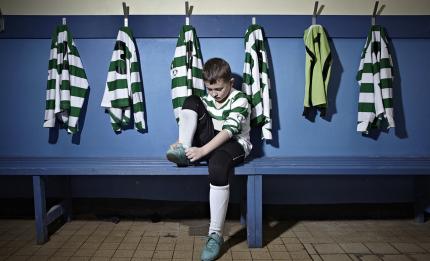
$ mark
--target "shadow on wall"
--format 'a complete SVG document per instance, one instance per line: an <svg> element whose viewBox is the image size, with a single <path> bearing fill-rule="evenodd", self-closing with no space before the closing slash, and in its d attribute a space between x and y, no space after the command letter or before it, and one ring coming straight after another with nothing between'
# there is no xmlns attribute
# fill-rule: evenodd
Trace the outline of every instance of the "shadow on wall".
<svg viewBox="0 0 430 261"><path fill-rule="evenodd" d="M78 125L79 131L72 135L72 143L78 145L80 144L81 140L81 134L85 124L85 120L87 112L88 102L90 95L91 89L89 85L88 89L84 102L83 106L82 106L78 122ZM65 126L59 126L61 125L57 120L54 128L49 128L49 135L48 140L49 144L57 144L58 140L59 134L60 129L66 131L67 127Z"/></svg>
<svg viewBox="0 0 430 261"><path fill-rule="evenodd" d="M332 63L331 74L328 87L327 94L328 102L327 115L322 118L330 122L331 122L333 115L337 113L336 102L337 95L339 90L341 80L344 70L339 58L338 54L333 42L332 38L329 38L329 42L332 59Z"/></svg>

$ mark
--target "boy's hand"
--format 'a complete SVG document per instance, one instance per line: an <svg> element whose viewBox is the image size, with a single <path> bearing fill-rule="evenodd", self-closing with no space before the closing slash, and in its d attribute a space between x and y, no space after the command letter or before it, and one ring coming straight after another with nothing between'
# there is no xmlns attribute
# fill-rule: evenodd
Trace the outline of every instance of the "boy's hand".
<svg viewBox="0 0 430 261"><path fill-rule="evenodd" d="M205 156L206 154L205 150L201 147L191 147L185 150L187 158L190 159L191 162L197 161L198 160Z"/></svg>

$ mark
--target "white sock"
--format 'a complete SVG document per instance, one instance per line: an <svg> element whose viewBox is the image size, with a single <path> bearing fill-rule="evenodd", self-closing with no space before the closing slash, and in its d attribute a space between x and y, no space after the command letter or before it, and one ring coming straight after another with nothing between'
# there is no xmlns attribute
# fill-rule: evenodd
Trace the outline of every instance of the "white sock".
<svg viewBox="0 0 430 261"><path fill-rule="evenodd" d="M179 143L183 144L185 148L187 148L191 147L194 135L197 128L197 112L194 111L189 109L182 109L179 114Z"/></svg>
<svg viewBox="0 0 430 261"><path fill-rule="evenodd" d="M215 232L222 236L223 229L229 200L229 185L223 186L215 186L210 183L210 192L209 196L210 210L210 219L209 234Z"/></svg>

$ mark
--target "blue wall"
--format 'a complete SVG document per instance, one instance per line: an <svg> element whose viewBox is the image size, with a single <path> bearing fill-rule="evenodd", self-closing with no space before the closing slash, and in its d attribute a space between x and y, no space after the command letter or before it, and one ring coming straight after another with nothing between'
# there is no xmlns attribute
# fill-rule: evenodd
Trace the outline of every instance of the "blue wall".
<svg viewBox="0 0 430 261"><path fill-rule="evenodd" d="M0 39L0 86L2 101L0 105L3 123L0 129L0 157L11 156L75 156L162 157L168 145L176 139L177 129L170 103L170 87L169 68L177 39L169 38L137 38L141 59L145 95L148 132L144 134L129 129L118 135L111 130L108 117L100 106L109 63L115 39L75 39L90 83L90 92L81 135L71 136L61 129L57 134L42 127L45 102L45 90L50 43L50 39ZM268 38L272 64L274 139L272 144L262 144L256 139L256 155L276 156L430 156L430 110L426 102L429 96L430 39L392 39L392 45L396 68L395 104L396 128L372 138L364 137L356 132L358 88L355 78L361 51L365 41L364 37L351 39L333 38L331 45L334 58L330 88L330 116L327 120L317 117L313 123L302 117L304 84L304 46L301 38ZM393 178L333 177L291 177L282 179L265 178L265 203L347 202L390 201L410 201L412 197L413 180L409 178ZM154 180L145 177L113 178L95 178L75 177L74 182L74 196L99 196L130 197L179 200L207 200L206 178L158 178ZM204 60L217 56L227 59L240 81L244 57L243 38L200 38ZM1 178L4 182L0 182L0 197L31 196L31 185L27 179L23 185L15 178ZM29 189L4 190L9 186L25 186ZM172 194L167 196L165 190L170 190ZM179 188L177 182L185 184ZM244 181L236 178L238 184ZM238 191L232 198L238 198Z"/></svg>

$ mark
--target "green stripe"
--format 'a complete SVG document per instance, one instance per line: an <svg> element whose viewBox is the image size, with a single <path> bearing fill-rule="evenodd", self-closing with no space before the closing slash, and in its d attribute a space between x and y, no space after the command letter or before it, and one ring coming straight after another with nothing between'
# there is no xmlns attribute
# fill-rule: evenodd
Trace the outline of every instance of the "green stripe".
<svg viewBox="0 0 430 261"><path fill-rule="evenodd" d="M47 90L52 90L56 88L56 79L51 79L47 81Z"/></svg>
<svg viewBox="0 0 430 261"><path fill-rule="evenodd" d="M70 116L79 117L81 109L82 108L77 107L73 107L73 105L70 109Z"/></svg>
<svg viewBox="0 0 430 261"><path fill-rule="evenodd" d="M135 124L136 128L139 130L145 130L144 126L143 128L143 123L141 122L139 122Z"/></svg>
<svg viewBox="0 0 430 261"><path fill-rule="evenodd" d="M196 78L203 79L203 73L202 69L195 67L193 67L192 70L192 77Z"/></svg>
<svg viewBox="0 0 430 261"><path fill-rule="evenodd" d="M177 108L182 107L182 106L184 102L187 97L179 97L172 99L173 108Z"/></svg>
<svg viewBox="0 0 430 261"><path fill-rule="evenodd" d="M187 86L188 86L188 81L186 76L181 76L183 77L177 77L172 79L172 89L176 87Z"/></svg>
<svg viewBox="0 0 430 261"><path fill-rule="evenodd" d="M243 75L243 82L249 85L252 85L254 83L254 79L253 79L252 75L245 73Z"/></svg>
<svg viewBox="0 0 430 261"><path fill-rule="evenodd" d="M234 108L229 112L234 112L239 113L245 117L245 119L248 115L248 110L244 107L236 107L238 108Z"/></svg>
<svg viewBox="0 0 430 261"><path fill-rule="evenodd" d="M127 70L126 61L124 60L116 60L111 62L109 66L109 72L116 72L120 74L126 74Z"/></svg>
<svg viewBox="0 0 430 261"><path fill-rule="evenodd" d="M63 110L69 110L70 108L70 101L66 100L64 101L60 101L60 108Z"/></svg>
<svg viewBox="0 0 430 261"><path fill-rule="evenodd" d="M77 132L78 130L78 128L76 127L68 126L68 128L69 132L73 134Z"/></svg>
<svg viewBox="0 0 430 261"><path fill-rule="evenodd" d="M72 65L69 65L69 71L70 75L71 75L85 79L87 79L87 77L84 69L82 68L77 67Z"/></svg>
<svg viewBox="0 0 430 261"><path fill-rule="evenodd" d="M250 123L252 127L257 127L262 125L266 123L266 117L262 114L252 119Z"/></svg>
<svg viewBox="0 0 430 261"><path fill-rule="evenodd" d="M252 107L254 107L263 101L262 100L262 99L260 91L259 91L255 93L254 93L251 98L251 102L250 103Z"/></svg>
<svg viewBox="0 0 430 261"><path fill-rule="evenodd" d="M172 65L173 67L177 67L186 66L187 62L186 56L182 56L178 57L174 57L173 62L172 60Z"/></svg>
<svg viewBox="0 0 430 261"><path fill-rule="evenodd" d="M133 110L135 113L138 112L143 112L144 110L144 106L143 102L139 102L134 104L133 105Z"/></svg>
<svg viewBox="0 0 430 261"><path fill-rule="evenodd" d="M124 99L120 99L112 100L111 103L112 107L116 108L120 108L129 107L130 105L129 99L127 98L122 98Z"/></svg>
<svg viewBox="0 0 430 261"><path fill-rule="evenodd" d="M109 92L110 91L114 91L118 89L127 89L128 87L127 80L125 79L118 79L116 80L111 82L107 82Z"/></svg>
<svg viewBox="0 0 430 261"><path fill-rule="evenodd" d="M46 100L45 110L48 110L55 109L55 100Z"/></svg>
<svg viewBox="0 0 430 261"><path fill-rule="evenodd" d="M362 83L360 86L360 93L374 93L374 85L371 83Z"/></svg>
<svg viewBox="0 0 430 261"><path fill-rule="evenodd" d="M380 86L382 89L387 88L391 88L393 84L393 79L391 78L387 78L385 79L381 79L380 82Z"/></svg>
<svg viewBox="0 0 430 261"><path fill-rule="evenodd" d="M393 108L393 99L391 98L385 98L387 99L383 99L383 104L384 108Z"/></svg>
<svg viewBox="0 0 430 261"><path fill-rule="evenodd" d="M234 136L236 134L240 131L235 127L237 126L227 125L223 125L222 129L227 129L231 131Z"/></svg>
<svg viewBox="0 0 430 261"><path fill-rule="evenodd" d="M130 72L140 72L140 66L139 62L132 62L131 65Z"/></svg>
<svg viewBox="0 0 430 261"><path fill-rule="evenodd" d="M131 84L131 90L133 94L136 93L140 93L142 91L141 84L140 82L135 82Z"/></svg>
<svg viewBox="0 0 430 261"><path fill-rule="evenodd" d="M361 112L373 112L374 114L375 110L374 103L364 103L360 102L358 106L358 111Z"/></svg>
<svg viewBox="0 0 430 261"><path fill-rule="evenodd" d="M60 90L70 90L70 81L68 80L63 80L62 82L61 80L60 86Z"/></svg>
<svg viewBox="0 0 430 261"><path fill-rule="evenodd" d="M83 98L85 98L87 93L87 89L78 87L76 86L71 86L71 96Z"/></svg>
<svg viewBox="0 0 430 261"><path fill-rule="evenodd" d="M58 60L56 59L52 59L50 60L49 61L48 66L48 70L55 69L57 69L57 64Z"/></svg>

